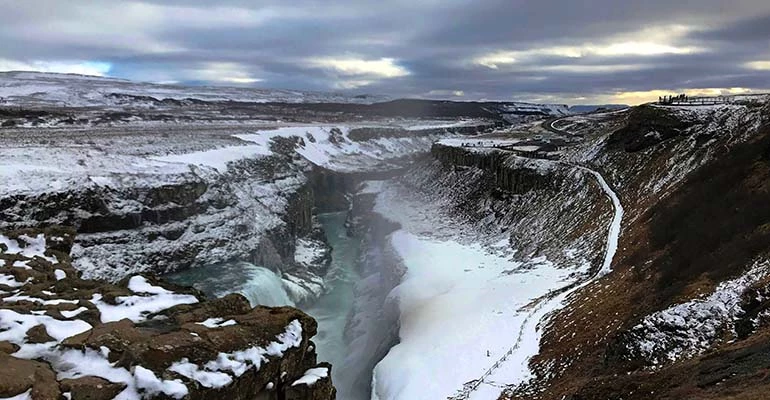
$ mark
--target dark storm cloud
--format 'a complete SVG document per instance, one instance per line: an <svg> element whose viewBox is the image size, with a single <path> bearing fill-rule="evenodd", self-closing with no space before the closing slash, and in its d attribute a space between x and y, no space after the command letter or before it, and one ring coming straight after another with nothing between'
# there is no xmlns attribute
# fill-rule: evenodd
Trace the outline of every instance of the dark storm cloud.
<svg viewBox="0 0 770 400"><path fill-rule="evenodd" d="M467 99L544 99L564 102L613 100L619 93L711 88L769 88L770 51L770 4L765 0L722 0L621 2L613 0L574 1L470 0L315 1L230 0L224 1L173 0L136 2L32 0L28 1L0 0L0 69L35 68L48 70L91 71L95 62L110 63L109 75L148 81L169 81L376 93L398 96L453 97Z"/></svg>

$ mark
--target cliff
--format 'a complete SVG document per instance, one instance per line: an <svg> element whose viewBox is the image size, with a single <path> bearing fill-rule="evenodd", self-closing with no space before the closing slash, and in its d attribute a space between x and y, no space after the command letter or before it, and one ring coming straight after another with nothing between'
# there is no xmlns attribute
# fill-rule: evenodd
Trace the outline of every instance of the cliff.
<svg viewBox="0 0 770 400"><path fill-rule="evenodd" d="M0 377L0 397L24 396L34 399L149 399L153 398L204 399L212 398L324 400L336 397L328 364L318 364L312 338L316 332L316 321L294 308L251 307L244 297L234 294L218 299L207 299L197 291L165 283L149 275L134 275L114 284L81 278L70 262L69 251L75 238L73 229L53 227L42 231L30 230L9 232L0 236L0 359L3 367Z"/></svg>
<svg viewBox="0 0 770 400"><path fill-rule="evenodd" d="M620 195L626 213L612 273L574 294L564 309L552 315L545 326L539 355L530 362L535 375L528 385L509 388L501 398L532 399L650 399L685 399L762 398L768 387L764 372L769 367L762 357L768 345L767 294L768 259L767 208L768 147L770 142L767 107L738 104L708 107L670 107L642 106L610 117L611 123L585 130L591 139L568 156L601 170Z"/></svg>

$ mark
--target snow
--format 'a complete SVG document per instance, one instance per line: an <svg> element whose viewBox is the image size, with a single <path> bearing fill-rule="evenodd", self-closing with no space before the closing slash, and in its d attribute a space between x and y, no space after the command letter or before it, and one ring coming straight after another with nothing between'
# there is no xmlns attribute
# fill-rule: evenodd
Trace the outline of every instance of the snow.
<svg viewBox="0 0 770 400"><path fill-rule="evenodd" d="M409 131L431 130L434 129L445 129L462 127L467 126L471 126L475 125L477 121L471 120L461 120L459 121L423 121L418 124L402 124L403 128Z"/></svg>
<svg viewBox="0 0 770 400"><path fill-rule="evenodd" d="M519 262L511 260L512 253L498 246L492 249L466 237L461 228L455 235L448 231L458 227L430 207L422 207L388 188L377 197L375 211L403 226L389 236L391 244L407 269L401 282L390 294L398 300L400 315L399 342L375 368L375 395L382 400L409 398L445 398L452 395L466 383L482 376L500 358L507 355L508 359L496 371L505 383L525 380L530 375L526 361L540 350L536 326L541 314L529 318L535 301L574 281L572 274L586 272L558 268L544 258L530 261L526 268ZM514 355L508 354L518 335L520 343ZM499 244L502 240L498 237L490 243ZM525 334L520 333L526 324Z"/></svg>
<svg viewBox="0 0 770 400"><path fill-rule="evenodd" d="M196 381L205 387L220 388L232 382L232 376L239 377L252 368L259 370L263 362L267 362L270 360L265 356L282 357L285 351L294 347L299 347L302 341L302 326L298 320L292 320L282 333L276 336L276 340L264 347L256 346L230 353L219 353L216 359L205 363L202 367L191 362L187 359L183 359L170 365L169 370Z"/></svg>
<svg viewBox="0 0 770 400"><path fill-rule="evenodd" d="M590 265L583 263L570 268L555 265L543 257L530 259L524 264L510 260L511 251L500 245L507 237L486 239L478 235L471 235L434 207L424 206L387 186L378 196L374 210L403 227L390 235L391 245L402 260L406 271L400 284L390 294L398 300L400 312L399 342L375 368L374 397L382 400L408 398L494 399L500 395L500 388L493 383L520 384L533 376L528 366L529 359L538 353L543 321L548 315L564 306L568 296L609 272L616 249L623 212L618 197L598 173L584 169L592 175L615 207L614 217L608 225L607 247L603 263L594 276L586 277ZM573 283L572 289L560 291Z"/></svg>
<svg viewBox="0 0 770 400"><path fill-rule="evenodd" d="M359 194L375 194L379 193L383 190L384 184L387 182L385 181L368 180L370 181L364 181L360 186L357 192Z"/></svg>
<svg viewBox="0 0 770 400"><path fill-rule="evenodd" d="M39 325L44 325L49 335L57 341L61 341L69 337L85 332L93 327L89 324L81 320L67 321L61 321L45 315L39 315L21 314L11 310L5 309L0 309L0 341L8 341L23 347L25 344L26 332L33 327Z"/></svg>
<svg viewBox="0 0 770 400"><path fill-rule="evenodd" d="M465 137L463 138L445 138L437 141L437 144L452 147L462 147L473 148L477 147L482 148L489 148L513 146L522 141L521 139L507 138L468 137Z"/></svg>
<svg viewBox="0 0 770 400"><path fill-rule="evenodd" d="M75 310L70 311L62 310L60 311L61 315L68 319L71 318L75 317L81 313L88 310L88 308L84 307L80 307Z"/></svg>
<svg viewBox="0 0 770 400"><path fill-rule="evenodd" d="M134 369L134 376L137 388L142 389L144 393L149 396L155 396L162 393L176 399L180 399L184 397L188 394L188 388L179 380L161 380L150 370L140 366L136 366Z"/></svg>
<svg viewBox="0 0 770 400"><path fill-rule="evenodd" d="M260 156L270 155L269 147L259 146L232 146L224 148L182 154L177 154L164 156L150 157L153 160L162 162L182 164L189 164L214 168L220 172L225 172L227 169L227 164L231 162L246 158L257 158Z"/></svg>
<svg viewBox="0 0 770 400"><path fill-rule="evenodd" d="M54 272L55 276L57 280L61 280L65 279L67 275L66 275L65 271L64 271L60 269L55 269Z"/></svg>
<svg viewBox="0 0 770 400"><path fill-rule="evenodd" d="M399 333L400 341L378 365L375 371L378 383L377 392L381 399L420 398L443 398L451 395L466 382L478 377L497 359L507 352L512 341L526 317L527 305L532 301L565 284L570 271L561 270L545 261L533 271L515 272L520 264L490 253L479 245L466 245L451 241L438 241L397 230L392 236L393 247L402 258L407 270L402 282L391 294L398 297L401 316ZM510 362L512 378L525 379L529 373L524 360L538 351L537 342L520 354L521 359ZM432 376L431 380L411 379L418 376Z"/></svg>
<svg viewBox="0 0 770 400"><path fill-rule="evenodd" d="M296 240L295 261L302 264L309 265L316 263L319 258L323 257L326 252L326 247L323 242L305 238L300 238Z"/></svg>
<svg viewBox="0 0 770 400"><path fill-rule="evenodd" d="M266 102L309 103L369 103L389 100L384 96L348 96L343 94L305 91L247 88L167 85L127 81L123 79L65 74L30 72L1 72L0 77L0 97L8 104L34 104L78 107L104 105L136 107L152 107L153 103L142 100L131 100L113 97L109 94L144 96L151 96L159 100L166 98L179 100L194 99L205 101L232 101L262 103Z"/></svg>
<svg viewBox="0 0 770 400"><path fill-rule="evenodd" d="M50 300L46 300L25 295L19 294L14 294L14 295L1 299L5 302L14 302L27 301L36 303L44 305L72 304L76 304L80 301L76 300L54 299Z"/></svg>
<svg viewBox="0 0 770 400"><path fill-rule="evenodd" d="M516 102L506 106L505 110L509 112L520 113L541 113L554 116L562 116L571 114L568 105L550 104L545 104L523 103Z"/></svg>
<svg viewBox="0 0 770 400"><path fill-rule="evenodd" d="M606 251L602 266L599 272L600 277L605 275L611 271L611 264L617 250L624 210L620 201L617 195L610 187L602 175L596 171L581 166L581 169L593 175L607 196L612 202L614 211L613 218L610 224L609 228Z"/></svg>
<svg viewBox="0 0 770 400"><path fill-rule="evenodd" d="M725 331L734 333L734 321L744 313L743 306L745 292L754 284L770 275L767 262L755 265L740 277L720 283L714 291L707 296L678 304L645 317L642 322L631 330L631 339L627 347L631 354L645 358L651 363L657 365L699 355L706 351L723 337Z"/></svg>
<svg viewBox="0 0 770 400"><path fill-rule="evenodd" d="M173 364L168 369L190 379L195 380L203 386L209 388L220 388L229 385L233 379L229 374L222 372L214 372L202 370L195 364L190 363L187 358L183 358L182 360Z"/></svg>
<svg viewBox="0 0 770 400"><path fill-rule="evenodd" d="M0 400L32 400L31 394L32 390L33 389L30 389L25 392L18 395L6 398L0 398Z"/></svg>
<svg viewBox="0 0 770 400"><path fill-rule="evenodd" d="M10 286L8 287L15 288L20 287L31 281L31 278L29 278L24 282L20 282L16 281L15 277L11 275L1 274L0 275L0 285Z"/></svg>
<svg viewBox="0 0 770 400"><path fill-rule="evenodd" d="M58 263L58 260L54 257L49 257L44 254L46 247L46 241L45 237L42 233L33 238L26 235L21 235L17 238L24 242L24 246L21 246L19 242L16 240L11 239L4 235L0 235L0 244L4 244L7 248L4 254L16 254L28 258L41 257L52 263Z"/></svg>
<svg viewBox="0 0 770 400"><path fill-rule="evenodd" d="M88 177L93 175L119 177L111 187L116 187L128 184L139 186L157 183L159 185L177 182L183 174L189 173L189 167L185 164L177 164L157 161L145 156L125 154L130 151L137 151L136 147L112 148L107 151L101 150L96 146L90 147L59 143L55 145L41 146L21 144L17 147L7 146L0 148L0 179L3 183L1 195L26 194L34 194L65 191L85 187L92 187L96 184ZM107 146L108 142L101 145Z"/></svg>
<svg viewBox="0 0 770 400"><path fill-rule="evenodd" d="M152 396L162 393L175 399L180 399L188 394L188 388L179 380L160 380L152 371L140 366L135 366L132 371L113 366L103 353L88 349L83 351L70 349L61 351L53 351L45 355L45 359L58 371L57 379L73 379L84 376L97 376L112 382L125 384L126 388L116 396L114 400L137 400L147 397L143 394Z"/></svg>
<svg viewBox="0 0 770 400"><path fill-rule="evenodd" d="M204 326L208 328L217 328L229 326L238 324L235 320L229 319L231 320L224 320L224 318L209 318L202 322L197 322L196 324Z"/></svg>
<svg viewBox="0 0 770 400"><path fill-rule="evenodd" d="M177 294L156 286L150 285L142 276L134 276L129 281L129 289L137 293L142 293L149 294L149 296L120 296L115 298L117 305L110 304L102 301L102 295L97 293L92 296L91 301L99 310L101 314L102 323L118 321L122 319L127 318L135 322L141 322L145 320L149 314L153 314L167 309L180 304L190 304L197 303L198 299L194 295Z"/></svg>
<svg viewBox="0 0 770 400"><path fill-rule="evenodd" d="M514 146L510 148L512 150L524 152L534 152L539 150L541 146Z"/></svg>
<svg viewBox="0 0 770 400"><path fill-rule="evenodd" d="M275 129L258 131L253 134L240 134L234 136L264 149L269 149L270 143L274 138L281 137L285 138L294 137L302 139L295 151L314 165L342 172L346 172L366 170L380 166L385 161L421 152L428 152L433 142L446 135L437 134L433 135L416 135L412 137L378 138L362 141L356 141L349 138L350 127L342 126L336 128L325 126L295 126Z"/></svg>
<svg viewBox="0 0 770 400"><path fill-rule="evenodd" d="M329 377L329 369L326 367L319 367L317 368L312 368L307 370L302 377L297 380L293 382L291 386L306 385L311 386L315 384L318 380Z"/></svg>
<svg viewBox="0 0 770 400"><path fill-rule="evenodd" d="M160 295L171 294L172 292L161 287L152 285L142 276L138 275L130 278L127 285L128 289L136 293L142 293Z"/></svg>

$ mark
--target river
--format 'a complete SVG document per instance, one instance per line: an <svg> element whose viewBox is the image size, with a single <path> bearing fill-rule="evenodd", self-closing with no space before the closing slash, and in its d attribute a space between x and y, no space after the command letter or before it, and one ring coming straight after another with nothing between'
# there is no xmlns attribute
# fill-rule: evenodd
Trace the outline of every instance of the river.
<svg viewBox="0 0 770 400"><path fill-rule="evenodd" d="M318 332L314 339L319 361L328 361L333 365L332 378L334 383L346 381L343 365L350 365L348 344L345 339L345 329L355 300L354 287L359 278L357 265L360 249L360 241L347 235L345 226L347 212L325 213L318 216L329 243L332 247L332 262L325 279L327 291L314 303L302 309L318 321ZM280 277L269 269L246 262L234 262L191 269L168 275L166 278L173 283L195 287L208 295L220 297L230 293L242 293L253 305L280 306L286 305L295 306L284 289ZM349 400L358 400L346 394L343 389L338 394L338 399ZM343 386L338 385L338 391Z"/></svg>

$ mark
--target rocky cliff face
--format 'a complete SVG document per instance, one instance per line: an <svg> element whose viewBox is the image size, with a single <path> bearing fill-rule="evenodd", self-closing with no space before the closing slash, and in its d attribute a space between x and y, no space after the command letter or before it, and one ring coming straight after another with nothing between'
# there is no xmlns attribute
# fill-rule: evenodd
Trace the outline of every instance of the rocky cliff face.
<svg viewBox="0 0 770 400"><path fill-rule="evenodd" d="M650 399L680 399L763 398L768 382L763 378L767 365L759 356L766 348L768 335L764 296L767 290L767 225L770 221L765 211L767 188L768 108L740 104L714 107L667 107L643 106L615 116L611 129L598 128L590 134L593 139L569 155L574 159L595 165L618 191L626 211L618 250L611 274L575 294L566 308L551 317L543 335L540 354L531 364L536 374L528 386L513 388L503 397L527 399Z"/></svg>
<svg viewBox="0 0 770 400"><path fill-rule="evenodd" d="M294 264L294 240L311 234L313 230L312 213L314 202L312 189L307 186L302 163L296 163L288 156L277 155L256 160L243 160L222 173L193 168L187 173L179 175L176 183L160 185L144 184L140 181L128 186L93 185L83 189L23 196L5 197L0 205L3 228L42 227L57 224L75 227L79 233L73 253L77 260L77 266L88 277L119 279L129 273L143 271L165 273L193 266L225 262L231 260L254 260L272 268Z"/></svg>
<svg viewBox="0 0 770 400"><path fill-rule="evenodd" d="M519 250L519 256L528 259L544 256L553 261L565 260L579 253L581 257L569 261L570 265L592 261L600 256L603 224L610 216L611 210L602 197L602 192L593 179L575 165L565 162L520 157L515 153L497 149L481 149L449 146L435 144L432 149L432 160L425 160L405 175L404 184L422 192L440 207L449 207L472 222L478 231L490 233L510 232L510 244Z"/></svg>
<svg viewBox="0 0 770 400"><path fill-rule="evenodd" d="M211 398L325 400L335 398L335 391L330 379L330 365L317 362L312 338L316 331L316 322L300 311L290 308L250 307L248 301L238 294L212 300L191 289L173 286L146 275L133 275L115 284L81 279L79 273L70 263L69 250L75 239L73 229L49 228L42 231L30 230L10 232L0 236L0 361L3 366L0 378L0 398L19 396L35 399L148 399L152 398L203 399Z"/></svg>

